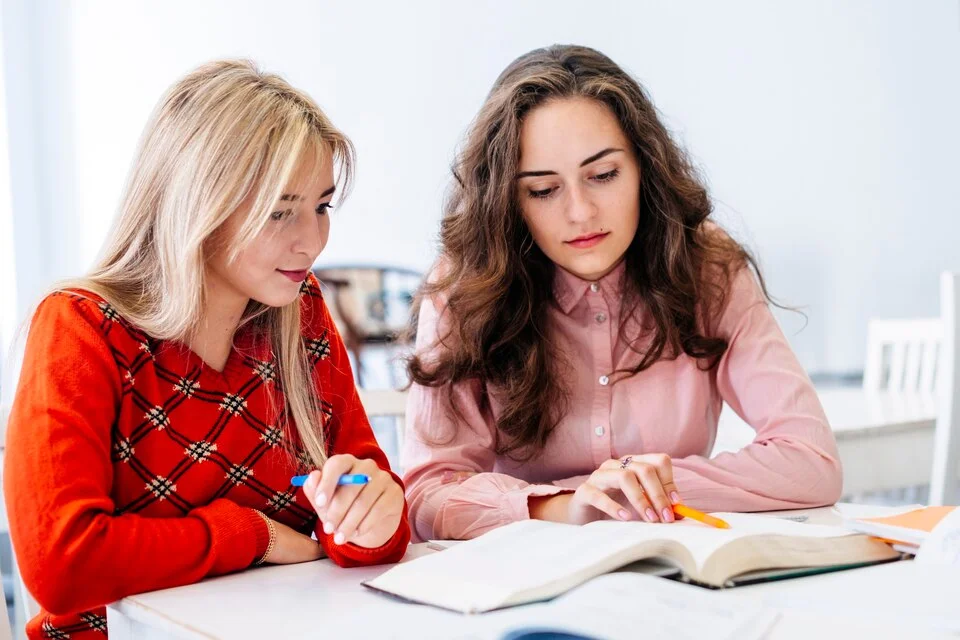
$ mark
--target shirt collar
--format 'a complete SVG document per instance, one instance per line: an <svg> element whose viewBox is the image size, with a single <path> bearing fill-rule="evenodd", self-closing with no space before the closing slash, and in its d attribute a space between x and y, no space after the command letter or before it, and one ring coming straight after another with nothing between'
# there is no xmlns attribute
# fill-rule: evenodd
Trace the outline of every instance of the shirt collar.
<svg viewBox="0 0 960 640"><path fill-rule="evenodd" d="M554 296L564 314L568 315L588 291L598 292L602 291L608 300L619 300L623 290L623 279L625 271L625 264L622 259L609 273L596 281L585 280L573 274L559 266L556 266L553 286Z"/></svg>

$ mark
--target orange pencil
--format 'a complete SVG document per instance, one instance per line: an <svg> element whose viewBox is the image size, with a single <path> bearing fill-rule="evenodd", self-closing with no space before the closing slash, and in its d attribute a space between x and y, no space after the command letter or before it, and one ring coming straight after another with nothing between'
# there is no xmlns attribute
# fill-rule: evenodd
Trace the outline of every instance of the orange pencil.
<svg viewBox="0 0 960 640"><path fill-rule="evenodd" d="M723 520L709 515L681 504L675 504L672 508L676 515L692 519L717 528L724 529L729 529L730 525Z"/></svg>

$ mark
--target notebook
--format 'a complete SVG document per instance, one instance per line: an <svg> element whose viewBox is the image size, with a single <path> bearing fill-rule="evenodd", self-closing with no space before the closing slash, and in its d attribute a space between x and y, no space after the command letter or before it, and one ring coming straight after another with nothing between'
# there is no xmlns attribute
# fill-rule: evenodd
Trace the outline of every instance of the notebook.
<svg viewBox="0 0 960 640"><path fill-rule="evenodd" d="M723 513L716 515L730 523L731 529L718 529L687 519L667 525L603 520L580 526L532 520L515 522L448 549L397 566L364 584L368 587L412 601L467 613L475 613L553 598L590 579L642 559L657 558L676 564L686 581L713 587L734 586L736 576L771 569L842 567L899 559L900 554L876 539L838 527L804 524L758 515Z"/></svg>
<svg viewBox="0 0 960 640"><path fill-rule="evenodd" d="M854 531L874 536L885 540L901 548L907 549L911 548L916 549L925 541L936 526L958 507L950 506L936 506L911 510L906 512L883 517L862 518L845 520L844 525Z"/></svg>

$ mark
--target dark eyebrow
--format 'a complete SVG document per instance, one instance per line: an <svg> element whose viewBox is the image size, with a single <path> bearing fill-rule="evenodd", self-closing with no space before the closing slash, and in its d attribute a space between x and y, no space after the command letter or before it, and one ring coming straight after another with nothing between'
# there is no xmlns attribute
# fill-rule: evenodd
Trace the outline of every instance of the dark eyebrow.
<svg viewBox="0 0 960 640"><path fill-rule="evenodd" d="M580 167L583 167L604 157L615 152L624 151L619 148L607 148L589 157L582 162L581 161Z"/></svg>
<svg viewBox="0 0 960 640"><path fill-rule="evenodd" d="M549 175L557 175L555 171L543 170L545 171L527 171L521 172L516 175L516 179L520 179L526 177L537 177Z"/></svg>
<svg viewBox="0 0 960 640"><path fill-rule="evenodd" d="M335 192L336 188L335 184L329 188L322 193L318 199L321 199L331 195Z"/></svg>
<svg viewBox="0 0 960 640"><path fill-rule="evenodd" d="M607 148L592 155L581 162L579 166L582 167L586 166L612 153L623 151L621 148ZM557 175L556 171L548 170L540 170L538 171L525 171L517 174L516 179L520 179L526 177L537 177L549 175Z"/></svg>

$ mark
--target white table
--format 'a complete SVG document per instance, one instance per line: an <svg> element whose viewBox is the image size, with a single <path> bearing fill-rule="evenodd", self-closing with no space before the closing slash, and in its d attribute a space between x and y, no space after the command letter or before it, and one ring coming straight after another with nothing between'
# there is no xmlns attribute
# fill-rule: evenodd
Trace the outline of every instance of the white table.
<svg viewBox="0 0 960 640"><path fill-rule="evenodd" d="M408 604L365 589L360 583L386 570L382 567L343 570L324 560L300 565L257 569L188 586L128 597L108 607L109 634L112 640L175 638L196 639L225 638L343 638L349 640L372 638L494 639L482 616L466 616L430 607ZM735 589L719 593L751 596L784 611L768 636L773 639L810 637L814 634L829 637L912 637L944 637L944 629L960 634L960 611L956 598L960 577L956 569L923 567L912 562L903 562ZM807 510L812 523L836 524L839 518L829 509ZM432 552L423 545L413 545L406 559Z"/></svg>
<svg viewBox="0 0 960 640"><path fill-rule="evenodd" d="M856 495L866 492L921 485L929 482L932 463L937 406L937 398L934 394L870 392L857 388L838 388L817 390L828 420L835 434L844 470L844 495ZM714 448L714 455L722 451L736 451L752 441L755 432L725 404L719 420L717 441Z"/></svg>

